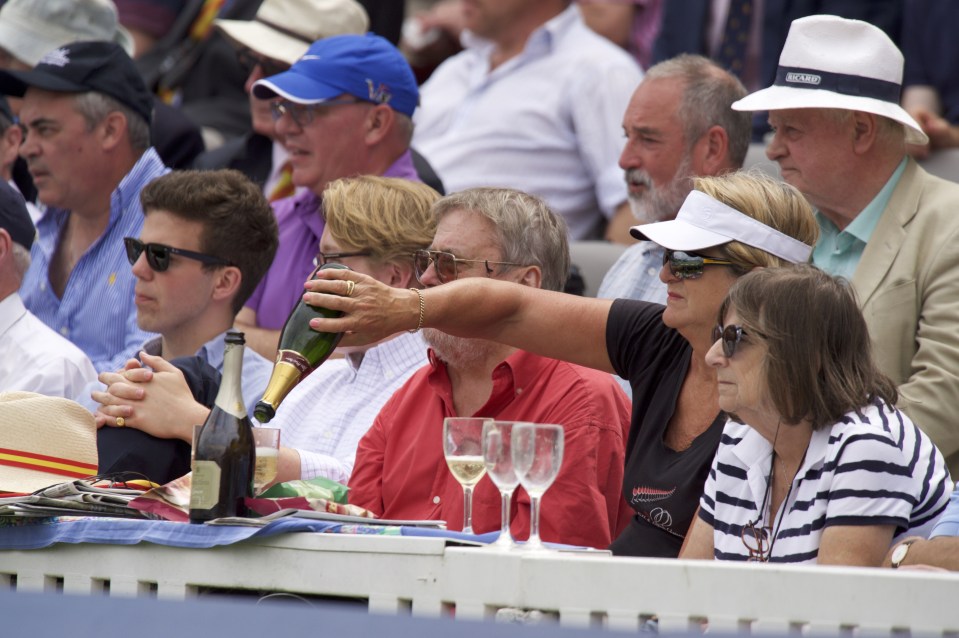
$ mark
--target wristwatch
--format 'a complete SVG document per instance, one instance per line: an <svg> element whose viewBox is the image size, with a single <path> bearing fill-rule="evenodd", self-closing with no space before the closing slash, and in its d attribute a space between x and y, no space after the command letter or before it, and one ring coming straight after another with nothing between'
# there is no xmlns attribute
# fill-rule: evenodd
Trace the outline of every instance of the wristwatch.
<svg viewBox="0 0 959 638"><path fill-rule="evenodd" d="M910 546L914 543L916 539L907 539L895 547L891 556L891 567L894 569L899 568L907 556Z"/></svg>

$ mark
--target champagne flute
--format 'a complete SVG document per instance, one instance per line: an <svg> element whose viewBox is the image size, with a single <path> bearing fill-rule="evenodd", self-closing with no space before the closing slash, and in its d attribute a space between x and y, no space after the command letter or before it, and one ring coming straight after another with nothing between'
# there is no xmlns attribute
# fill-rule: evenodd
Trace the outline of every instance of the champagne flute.
<svg viewBox="0 0 959 638"><path fill-rule="evenodd" d="M508 550L514 548L514 542L510 534L509 522L511 499L512 493L520 482L514 470L511 450L513 422L509 421L489 421L484 425L482 438L483 448L483 455L487 473L500 492L502 500L501 529L499 537L490 547Z"/></svg>
<svg viewBox="0 0 959 638"><path fill-rule="evenodd" d="M483 426L489 419L470 417L451 417L444 420L443 437L444 456L452 474L463 487L464 497L464 519L462 532L472 534L472 494L473 488L487 471L482 454L482 438Z"/></svg>
<svg viewBox="0 0 959 638"><path fill-rule="evenodd" d="M252 428L255 448L254 496L258 495L276 478L278 471L278 460L280 444L280 429L260 426Z"/></svg>
<svg viewBox="0 0 959 638"><path fill-rule="evenodd" d="M512 455L515 472L530 498L531 507L530 520L530 535L525 547L531 550L541 550L545 548L539 536L540 502L543 495L556 478L562 464L564 439L564 431L561 425L518 423L512 429Z"/></svg>

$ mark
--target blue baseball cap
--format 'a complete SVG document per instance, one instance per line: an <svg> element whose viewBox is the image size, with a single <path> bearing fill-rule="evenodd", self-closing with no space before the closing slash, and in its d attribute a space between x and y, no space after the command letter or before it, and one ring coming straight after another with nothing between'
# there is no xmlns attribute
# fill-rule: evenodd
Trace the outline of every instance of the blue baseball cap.
<svg viewBox="0 0 959 638"><path fill-rule="evenodd" d="M280 97L301 104L318 104L345 94L376 104L387 104L397 112L412 116L419 100L417 83L411 68L398 49L382 37L371 33L364 35L344 35L328 37L313 43L305 54L287 71L258 81L252 86L255 98L266 99Z"/></svg>

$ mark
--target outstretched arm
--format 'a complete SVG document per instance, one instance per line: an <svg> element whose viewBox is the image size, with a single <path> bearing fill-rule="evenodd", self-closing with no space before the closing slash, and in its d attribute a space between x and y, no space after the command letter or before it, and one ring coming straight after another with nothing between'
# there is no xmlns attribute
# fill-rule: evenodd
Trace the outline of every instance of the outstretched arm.
<svg viewBox="0 0 959 638"><path fill-rule="evenodd" d="M308 304L345 312L340 319L312 319L310 325L314 330L330 332L348 332L341 345L357 345L371 343L401 331L423 327L434 328L456 336L491 340L538 354L613 373L606 345L606 323L612 301L580 297L492 279L468 278L417 292L387 286L370 277L352 271L332 270L320 271L323 278L306 282L304 299ZM344 296L347 291L346 279L356 283L352 296ZM420 294L425 306L420 327Z"/></svg>

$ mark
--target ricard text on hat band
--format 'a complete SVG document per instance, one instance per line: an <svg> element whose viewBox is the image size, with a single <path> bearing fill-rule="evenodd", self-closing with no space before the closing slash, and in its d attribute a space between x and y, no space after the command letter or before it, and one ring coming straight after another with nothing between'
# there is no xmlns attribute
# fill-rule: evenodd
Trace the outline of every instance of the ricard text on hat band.
<svg viewBox="0 0 959 638"><path fill-rule="evenodd" d="M774 85L793 88L814 89L829 91L851 96L870 98L893 103L898 105L900 101L901 88L900 84L883 80L855 75L836 73L813 69L779 66Z"/></svg>

